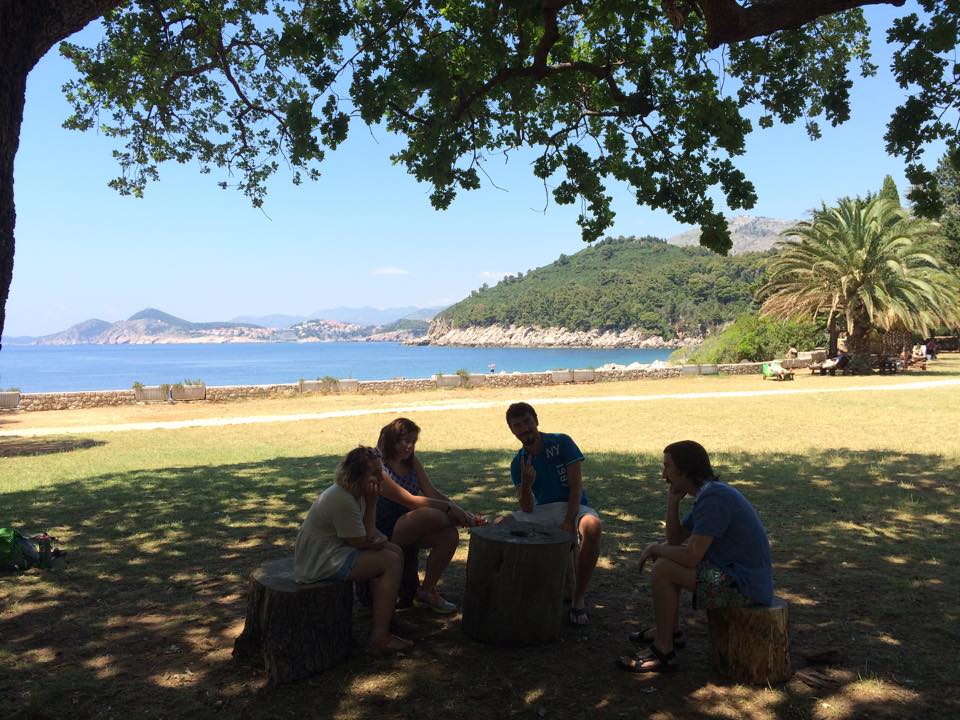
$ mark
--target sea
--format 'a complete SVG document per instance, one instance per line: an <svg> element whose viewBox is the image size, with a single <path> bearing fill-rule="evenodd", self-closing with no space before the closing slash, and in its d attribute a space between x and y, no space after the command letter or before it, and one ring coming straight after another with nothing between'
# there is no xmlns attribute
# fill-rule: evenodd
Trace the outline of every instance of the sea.
<svg viewBox="0 0 960 720"><path fill-rule="evenodd" d="M209 386L290 383L329 376L341 379L378 380L401 378L427 378L438 373L452 374L462 369L472 373L504 372L529 372L562 369L598 368L609 363L625 365L667 360L672 349L588 349L476 348L413 346L387 342L344 342L340 343L283 343L41 346L5 344L0 351L0 390L16 388L23 393L129 389L135 381L146 385L201 380Z"/></svg>

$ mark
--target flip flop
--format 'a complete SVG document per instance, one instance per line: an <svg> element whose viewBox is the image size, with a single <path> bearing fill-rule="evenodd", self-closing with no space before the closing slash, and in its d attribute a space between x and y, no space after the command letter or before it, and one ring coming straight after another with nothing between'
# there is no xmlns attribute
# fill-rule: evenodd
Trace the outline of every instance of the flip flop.
<svg viewBox="0 0 960 720"><path fill-rule="evenodd" d="M589 624L589 620L586 607L578 608L571 607L569 611L568 620L569 624L580 627L585 626Z"/></svg>

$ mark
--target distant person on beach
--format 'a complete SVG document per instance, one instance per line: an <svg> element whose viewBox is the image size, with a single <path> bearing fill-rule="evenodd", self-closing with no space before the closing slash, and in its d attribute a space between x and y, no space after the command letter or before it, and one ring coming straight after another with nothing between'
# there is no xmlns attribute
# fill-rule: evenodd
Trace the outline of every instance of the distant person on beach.
<svg viewBox="0 0 960 720"><path fill-rule="evenodd" d="M590 507L583 486L581 465L585 457L569 435L539 432L537 414L532 406L522 401L509 405L506 414L507 423L512 433L523 445L511 462L511 476L517 492L520 510L513 513L513 519L560 528L573 535L579 541L579 554L576 569L576 583L569 613L570 624L585 625L589 622L586 608L585 597L590 578L598 559L601 534L601 522L596 511Z"/></svg>
<svg viewBox="0 0 960 720"><path fill-rule="evenodd" d="M381 469L379 457L374 448L360 446L349 452L337 468L334 483L322 492L310 508L296 538L295 549L295 578L298 583L310 583L328 580L344 581L371 580L373 606L372 629L367 650L375 655L388 655L411 648L413 643L391 634L390 628L401 578L403 559L401 548L389 541L375 526L375 515L381 480Z"/></svg>
<svg viewBox="0 0 960 720"><path fill-rule="evenodd" d="M706 450L699 443L688 440L670 444L664 449L662 475L667 484L666 543L647 544L640 557L640 571L648 561L654 562L651 577L655 625L630 635L630 640L647 648L637 653L618 658L618 665L629 672L663 672L676 670L676 650L685 646L686 638L679 626L679 602L682 589L693 592L693 607L701 610L771 604L773 600L772 564L768 536L756 511L738 490L720 481L713 470ZM679 513L680 501L689 494L694 498L693 507L681 521Z"/></svg>
<svg viewBox="0 0 960 720"><path fill-rule="evenodd" d="M798 351L795 347L791 345L786 352L785 357L789 359L793 359L798 357Z"/></svg>
<svg viewBox="0 0 960 720"><path fill-rule="evenodd" d="M494 373L496 370L496 363L492 362L488 364L488 369L490 373Z"/></svg>
<svg viewBox="0 0 960 720"><path fill-rule="evenodd" d="M463 510L437 489L431 482L414 450L421 430L413 421L405 418L398 418L381 429L377 447L382 459L381 497L377 507L376 526L394 543L402 547L430 548L422 583L416 589L412 600L415 605L428 608L439 613L454 613L457 605L443 598L436 589L438 581L454 555L459 541L457 527L483 524L483 518Z"/></svg>

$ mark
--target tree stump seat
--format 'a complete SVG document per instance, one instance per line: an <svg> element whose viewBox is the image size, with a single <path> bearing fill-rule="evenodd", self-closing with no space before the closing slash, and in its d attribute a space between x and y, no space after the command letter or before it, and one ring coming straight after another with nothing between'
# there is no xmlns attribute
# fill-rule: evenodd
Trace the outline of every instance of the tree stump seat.
<svg viewBox="0 0 960 720"><path fill-rule="evenodd" d="M514 647L544 644L558 640L562 630L564 586L570 561L572 536L562 530L524 522L506 522L499 524L471 528L461 627L467 636L480 642Z"/></svg>
<svg viewBox="0 0 960 720"><path fill-rule="evenodd" d="M757 685L764 685L784 682L792 676L789 643L789 604L780 598L774 598L773 605L738 608L725 608L707 611L711 662L718 671L738 682Z"/></svg>
<svg viewBox="0 0 960 720"><path fill-rule="evenodd" d="M236 639L233 654L234 660L265 670L272 685L299 680L334 666L348 656L351 640L353 600L353 583L330 581L302 585L294 580L294 559L289 557L265 562L251 574L245 625L242 634Z"/></svg>

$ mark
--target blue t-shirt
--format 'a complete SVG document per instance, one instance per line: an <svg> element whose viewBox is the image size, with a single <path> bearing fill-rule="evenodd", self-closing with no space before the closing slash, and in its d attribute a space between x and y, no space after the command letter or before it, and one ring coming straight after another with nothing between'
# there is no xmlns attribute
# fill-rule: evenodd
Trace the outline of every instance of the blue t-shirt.
<svg viewBox="0 0 960 720"><path fill-rule="evenodd" d="M698 494L691 510L683 519L682 525L694 534L708 536L714 538L706 553L706 559L732 577L743 595L761 605L771 605L773 598L772 565L770 545L766 532L756 511L738 490L717 479L706 483Z"/></svg>
<svg viewBox="0 0 960 720"><path fill-rule="evenodd" d="M536 477L532 489L536 506L557 502L568 502L570 495L567 467L571 464L585 460L582 452L568 435L541 433L543 446L540 452L532 458L533 466L536 472ZM529 454L522 447L513 458L510 469L513 483L516 487L520 486L522 478L522 462ZM588 505L586 492L581 490L580 505Z"/></svg>

